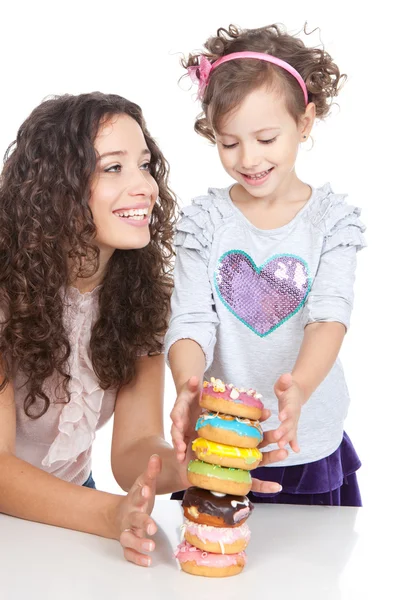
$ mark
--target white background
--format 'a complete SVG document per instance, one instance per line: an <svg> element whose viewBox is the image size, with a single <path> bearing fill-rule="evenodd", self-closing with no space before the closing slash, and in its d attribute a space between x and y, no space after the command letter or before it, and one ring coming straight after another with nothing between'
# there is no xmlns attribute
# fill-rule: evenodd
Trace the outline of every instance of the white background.
<svg viewBox="0 0 400 600"><path fill-rule="evenodd" d="M397 485L399 390L398 261L399 215L398 203L399 73L393 56L399 52L394 40L398 33L392 3L381 1L369 8L367 2L245 1L191 1L147 2L54 1L17 2L4 3L0 15L1 91L0 98L0 153L4 152L22 122L41 100L51 94L90 92L96 90L123 95L142 106L150 131L159 143L171 166L171 184L183 205L211 186L224 186L231 183L217 160L216 150L193 132L193 120L199 109L186 81L177 84L183 72L179 65L180 54L201 47L206 38L219 28L233 23L247 29L277 22L284 23L290 32L300 31L307 20L309 31L320 26L322 42L349 78L338 99L340 110L335 108L332 117L314 129L314 149L300 151L297 171L304 180L317 186L329 180L336 192L348 192L352 203L362 207L362 219L367 225L368 248L360 254L352 325L341 353L352 398L352 403L346 427L363 461L359 475L365 506L391 500ZM94 477L100 490L118 491L109 467L111 422L99 432L94 449ZM166 430L168 438L169 424L168 415L174 400L174 388L168 372L165 399ZM317 32L308 38L308 44L318 45L319 39Z"/></svg>

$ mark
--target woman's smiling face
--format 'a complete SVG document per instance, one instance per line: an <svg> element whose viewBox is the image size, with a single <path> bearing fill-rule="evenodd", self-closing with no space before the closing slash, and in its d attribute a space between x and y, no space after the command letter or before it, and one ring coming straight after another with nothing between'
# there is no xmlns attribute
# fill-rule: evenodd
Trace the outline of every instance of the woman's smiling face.
<svg viewBox="0 0 400 600"><path fill-rule="evenodd" d="M98 157L96 173L93 181L89 203L96 229L95 243L102 250L112 251L116 249L136 249L145 247L150 241L149 223L151 218L151 213L158 195L158 187L149 170L151 155L139 124L131 117L125 114L110 115L100 128L94 144Z"/></svg>

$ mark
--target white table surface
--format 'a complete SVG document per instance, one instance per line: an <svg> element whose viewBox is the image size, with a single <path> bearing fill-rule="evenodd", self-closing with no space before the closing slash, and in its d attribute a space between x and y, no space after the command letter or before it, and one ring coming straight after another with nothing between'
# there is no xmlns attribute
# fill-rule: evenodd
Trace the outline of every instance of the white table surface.
<svg viewBox="0 0 400 600"><path fill-rule="evenodd" d="M191 576L179 570L172 553L179 541L182 518L180 503L161 496L157 500L153 515L159 526L155 539L157 545L151 568L138 567L125 561L119 543L94 536L21 520L0 514L0 600L72 599L121 600L169 598L191 600L221 600L257 598L279 600L381 600L400 599L398 577L400 553L398 546L399 523L397 507L387 507L378 514L371 509L266 505L257 505L248 523L252 532L252 538L247 550L248 564L240 575L228 578L207 578Z"/></svg>

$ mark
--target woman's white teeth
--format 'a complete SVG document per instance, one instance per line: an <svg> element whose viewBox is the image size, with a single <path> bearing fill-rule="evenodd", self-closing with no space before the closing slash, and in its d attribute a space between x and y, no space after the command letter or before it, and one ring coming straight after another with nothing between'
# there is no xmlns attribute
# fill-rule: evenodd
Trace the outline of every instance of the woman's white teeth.
<svg viewBox="0 0 400 600"><path fill-rule="evenodd" d="M115 211L115 215L119 217L130 218L134 219L135 220L142 220L147 216L148 212L148 208L144 208L142 209L133 209L122 211Z"/></svg>

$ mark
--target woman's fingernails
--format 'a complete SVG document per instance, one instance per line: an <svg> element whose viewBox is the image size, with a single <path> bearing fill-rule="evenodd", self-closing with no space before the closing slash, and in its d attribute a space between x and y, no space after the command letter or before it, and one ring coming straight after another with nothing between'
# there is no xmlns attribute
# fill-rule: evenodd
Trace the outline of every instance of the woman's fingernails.
<svg viewBox="0 0 400 600"><path fill-rule="evenodd" d="M150 566L151 562L151 561L150 557L144 557L140 559L140 564L147 567L148 566Z"/></svg>
<svg viewBox="0 0 400 600"><path fill-rule="evenodd" d="M145 541L142 546L144 551L148 551L150 552L154 550L154 542L150 541Z"/></svg>
<svg viewBox="0 0 400 600"><path fill-rule="evenodd" d="M142 498L143 497L147 497L147 486L144 486L141 491Z"/></svg>
<svg viewBox="0 0 400 600"><path fill-rule="evenodd" d="M278 484L277 483L274 487L273 485L273 491L274 493L278 493L278 492L282 491L282 486Z"/></svg>
<svg viewBox="0 0 400 600"><path fill-rule="evenodd" d="M156 526L155 524L151 524L147 527L147 531L148 535L154 535L156 532Z"/></svg>

